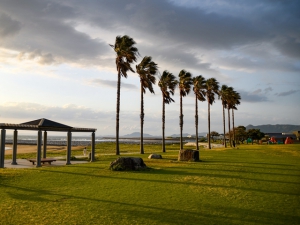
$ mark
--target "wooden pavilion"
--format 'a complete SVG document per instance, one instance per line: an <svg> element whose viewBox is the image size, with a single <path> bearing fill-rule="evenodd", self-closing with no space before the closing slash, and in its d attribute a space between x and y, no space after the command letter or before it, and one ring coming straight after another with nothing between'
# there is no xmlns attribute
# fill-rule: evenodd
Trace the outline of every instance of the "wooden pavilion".
<svg viewBox="0 0 300 225"><path fill-rule="evenodd" d="M47 131L60 132L67 132L67 144L66 165L72 164L70 163L71 154L72 132L91 132L91 155L90 162L94 161L95 155L95 133L97 129L91 128L78 128L65 125L57 122L43 118L36 120L27 122L19 124L0 123L1 134L0 145L0 168L4 168L5 150L6 134L6 130L14 130L13 137L13 144L12 165L17 165L16 156L17 156L18 134L18 130L26 130L37 131L37 148L36 163L36 167L41 167L41 156L46 159L47 141ZM43 133L43 152L41 152L42 146L42 131Z"/></svg>

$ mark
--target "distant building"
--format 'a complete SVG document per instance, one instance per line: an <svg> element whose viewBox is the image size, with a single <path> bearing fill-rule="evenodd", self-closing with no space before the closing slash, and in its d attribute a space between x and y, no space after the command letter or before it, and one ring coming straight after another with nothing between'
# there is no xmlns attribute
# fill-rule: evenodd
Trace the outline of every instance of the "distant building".
<svg viewBox="0 0 300 225"><path fill-rule="evenodd" d="M266 133L264 134L269 136L269 138L273 137L278 140L282 140L283 141L288 137L293 138L291 139L296 140L297 138L295 134L293 133Z"/></svg>

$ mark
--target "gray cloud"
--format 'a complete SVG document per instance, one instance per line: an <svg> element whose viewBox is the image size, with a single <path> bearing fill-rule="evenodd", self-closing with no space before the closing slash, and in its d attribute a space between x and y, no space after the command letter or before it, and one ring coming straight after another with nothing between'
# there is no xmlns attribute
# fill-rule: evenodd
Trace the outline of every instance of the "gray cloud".
<svg viewBox="0 0 300 225"><path fill-rule="evenodd" d="M258 89L254 91L250 94L252 94L256 95L262 93L262 90L260 89Z"/></svg>
<svg viewBox="0 0 300 225"><path fill-rule="evenodd" d="M89 80L88 83L92 85L105 86L116 89L117 85L117 81L110 80L96 79L92 79L94 80ZM122 81L121 86L122 88L129 89L138 89L138 87L132 84L124 83L126 82Z"/></svg>
<svg viewBox="0 0 300 225"><path fill-rule="evenodd" d="M273 88L271 87L267 87L269 88L265 88L264 91L266 94L267 94L272 91L273 91Z"/></svg>
<svg viewBox="0 0 300 225"><path fill-rule="evenodd" d="M45 117L51 119L49 118L68 119L89 119L93 120L103 118L111 115L110 113L96 112L91 109L74 105L67 105L63 107L52 107L34 103L10 103L5 105L0 105L1 113L1 117L25 118L36 118L36 119Z"/></svg>
<svg viewBox="0 0 300 225"><path fill-rule="evenodd" d="M296 93L300 91L300 90L292 90L284 92L276 93L277 96L282 97L288 96Z"/></svg>
<svg viewBox="0 0 300 225"><path fill-rule="evenodd" d="M299 8L299 1L244 1L234 2L230 0L224 1L220 4L216 1L207 1L203 2L191 1L184 2L161 0L146 1L142 0L111 1L101 0L88 0L84 2L77 0L47 0L43 1L33 0L3 0L0 5L3 12L14 21L22 21L22 28L13 40L4 40L3 45L7 48L19 51L27 54L38 49L49 57L41 63L57 62L55 63L75 62L83 65L92 64L111 68L114 63L107 63L115 57L107 43L114 43L114 38L108 41L107 37L125 34L132 36L137 42L142 55L150 55L162 61L159 64L172 71L171 66L196 71L220 75L217 68L230 67L237 69L264 70L299 71L297 59L299 59L299 43L298 38L300 34L299 28L300 20L296 9ZM83 31L79 33L77 29L78 25L89 25L91 29L96 28L93 37ZM233 54L222 57L222 53L230 50ZM256 51L251 52L252 46L258 46Z"/></svg>
<svg viewBox="0 0 300 225"><path fill-rule="evenodd" d="M242 102L248 102L252 103L261 102L265 102L269 101L268 99L262 91L263 90L259 89L252 92L249 92L241 90L238 90L239 94L240 92Z"/></svg>
<svg viewBox="0 0 300 225"><path fill-rule="evenodd" d="M13 15L18 21L22 21L22 29L14 39L8 39L3 42L3 46L11 49L18 50L24 54L30 54L37 49L46 53L40 63L49 63L50 61L67 62L78 62L82 64L95 64L102 56L104 54L110 50L108 45L98 38L92 38L86 34L78 31L74 27L76 24L77 17L76 9L62 3L58 3L49 0L43 1L30 0L25 2L18 0L13 0L11 1L1 1L1 10L5 11L8 15Z"/></svg>
<svg viewBox="0 0 300 225"><path fill-rule="evenodd" d="M202 69L201 65L209 72L216 70L216 66L225 66L230 65L237 69L263 70L300 71L296 61L288 58L294 56L299 52L291 47L287 48L281 40L293 40L300 35L299 28L299 17L295 10L299 4L295 1L284 2L256 1L249 3L249 1L234 2L230 1L224 1L221 6L216 2L210 1L195 7L180 7L167 1L121 1L103 1L99 5L97 1L90 0L89 8L82 8L80 13L88 16L87 20L95 26L111 30L119 30L121 35L125 33L156 45L146 47L144 43L139 44L139 48L150 50L142 54L150 54L155 58L163 59L163 64L177 66L177 62L188 68ZM204 55L208 50L215 62L207 62L202 65L199 56ZM232 51L235 55L227 56L222 60L214 60L220 58L220 51L228 51ZM250 53L253 46L257 46L257 51ZM106 11L101 14L92 13L96 11ZM115 12L113 17L106 12ZM282 57L278 52L288 57ZM174 60L175 56L180 57Z"/></svg>
<svg viewBox="0 0 300 225"><path fill-rule="evenodd" d="M19 32L21 29L21 24L20 22L13 19L9 16L4 13L1 13L0 11L0 36L3 38L10 36L12 36Z"/></svg>
<svg viewBox="0 0 300 225"><path fill-rule="evenodd" d="M283 53L291 57L298 59L300 58L300 40L298 40L295 38L288 37L283 40L276 42L276 47Z"/></svg>

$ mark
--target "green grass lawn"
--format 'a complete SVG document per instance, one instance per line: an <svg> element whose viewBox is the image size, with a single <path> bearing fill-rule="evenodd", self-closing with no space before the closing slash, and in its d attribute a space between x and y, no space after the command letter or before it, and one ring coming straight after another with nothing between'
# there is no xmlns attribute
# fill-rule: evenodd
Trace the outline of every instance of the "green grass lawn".
<svg viewBox="0 0 300 225"><path fill-rule="evenodd" d="M29 169L0 169L0 224L289 224L300 224L300 145L241 145L236 149L201 149L200 157L203 162L178 162L177 157L179 145L167 145L167 153L162 153L163 160L151 160L147 158L150 153L160 153L161 145L145 145L145 155L136 154L139 150L139 145L121 144L121 156L131 152L131 156L142 157L146 163L151 169L145 171L127 172L118 172L109 170L109 163L119 157L114 155L114 143L103 143L97 146L96 151L98 162L58 167L45 167ZM82 150L77 152L82 155ZM71 154L76 155L76 151Z"/></svg>

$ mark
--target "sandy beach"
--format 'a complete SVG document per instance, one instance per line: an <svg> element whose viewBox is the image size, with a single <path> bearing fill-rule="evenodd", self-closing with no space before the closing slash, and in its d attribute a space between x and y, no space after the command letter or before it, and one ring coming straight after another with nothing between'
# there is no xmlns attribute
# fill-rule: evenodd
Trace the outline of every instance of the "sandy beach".
<svg viewBox="0 0 300 225"><path fill-rule="evenodd" d="M37 146L35 145L18 145L17 152L18 153L29 153L36 152L37 150ZM48 145L47 148L47 150L67 150L67 146L54 146ZM5 155L11 155L12 153L12 146L11 144L6 144L5 147L10 148L9 150L5 150ZM84 146L72 146L72 150L83 150Z"/></svg>

